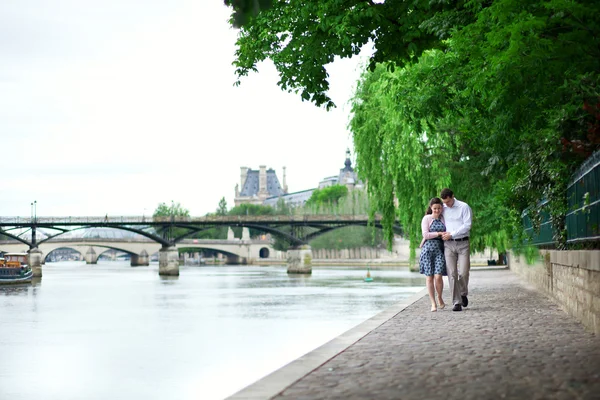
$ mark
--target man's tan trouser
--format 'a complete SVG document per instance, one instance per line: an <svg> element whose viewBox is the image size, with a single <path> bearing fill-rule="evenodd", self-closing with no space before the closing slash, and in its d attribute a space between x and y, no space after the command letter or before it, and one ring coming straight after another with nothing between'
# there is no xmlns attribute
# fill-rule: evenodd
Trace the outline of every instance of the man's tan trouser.
<svg viewBox="0 0 600 400"><path fill-rule="evenodd" d="M470 267L470 245L469 240L459 241L448 240L444 242L444 246L446 265L451 296L453 305L462 304L461 296L468 296L468 287Z"/></svg>

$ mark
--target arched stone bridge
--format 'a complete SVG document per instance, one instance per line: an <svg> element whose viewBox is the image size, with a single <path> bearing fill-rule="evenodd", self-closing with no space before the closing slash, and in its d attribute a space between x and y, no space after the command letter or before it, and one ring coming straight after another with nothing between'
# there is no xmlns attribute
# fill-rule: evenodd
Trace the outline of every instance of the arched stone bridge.
<svg viewBox="0 0 600 400"><path fill-rule="evenodd" d="M81 252L87 264L95 264L102 253L108 250L112 249L124 252L131 256L131 266L138 266L149 265L150 256L161 251L161 245L148 239L127 240L123 239L97 238L83 238L63 239L58 238L39 244L38 248L42 254L44 261L52 251L62 248L69 248ZM186 248L217 251L225 255L229 264L253 264L259 259L269 259L276 253L270 241L265 240L235 239L224 240L183 239L174 246L178 249ZM0 252L28 252L29 250L25 244L13 240L9 241L0 241Z"/></svg>

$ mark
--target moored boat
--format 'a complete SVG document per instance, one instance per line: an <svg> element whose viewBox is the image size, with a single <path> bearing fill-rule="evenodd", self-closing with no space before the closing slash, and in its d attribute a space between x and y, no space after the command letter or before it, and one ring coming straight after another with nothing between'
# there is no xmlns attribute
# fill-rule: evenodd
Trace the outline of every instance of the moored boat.
<svg viewBox="0 0 600 400"><path fill-rule="evenodd" d="M33 272L31 268L27 263L28 257L27 253L5 253L3 258L0 258L0 285L7 284L11 284L28 283L32 281Z"/></svg>

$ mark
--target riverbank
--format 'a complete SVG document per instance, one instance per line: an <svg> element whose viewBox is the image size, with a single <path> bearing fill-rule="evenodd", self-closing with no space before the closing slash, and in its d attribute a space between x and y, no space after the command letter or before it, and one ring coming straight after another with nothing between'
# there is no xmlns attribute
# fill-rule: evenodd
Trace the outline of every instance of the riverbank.
<svg viewBox="0 0 600 400"><path fill-rule="evenodd" d="M600 391L600 337L593 335L546 297L509 270L475 270L471 274L470 305L461 312L452 312L450 307L434 313L429 311L429 301L424 290L388 309L232 396L229 400L288 399L387 399L420 400L430 398L457 400L487 398L532 399L594 398ZM448 340L448 332L452 332L452 340Z"/></svg>
<svg viewBox="0 0 600 400"><path fill-rule="evenodd" d="M382 267L410 267L408 260L378 259L313 259L312 262L313 267L323 266L358 267L370 267L374 269ZM253 265L285 265L286 260L261 259ZM508 268L504 265L490 266L486 263L480 262L474 262L470 265L475 268L492 267L495 269L501 268L499 269Z"/></svg>

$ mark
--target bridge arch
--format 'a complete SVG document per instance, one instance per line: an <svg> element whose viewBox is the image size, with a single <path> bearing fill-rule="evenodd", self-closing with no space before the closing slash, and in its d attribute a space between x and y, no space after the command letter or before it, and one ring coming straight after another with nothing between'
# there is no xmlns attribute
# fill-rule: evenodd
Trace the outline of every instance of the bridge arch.
<svg viewBox="0 0 600 400"><path fill-rule="evenodd" d="M264 247L259 250L259 257L262 258L260 259L269 258L270 254L270 252L268 248Z"/></svg>
<svg viewBox="0 0 600 400"><path fill-rule="evenodd" d="M68 249L76 252L80 254L83 259L84 254L80 248L76 248L75 246L63 245L64 246L57 247L47 252L42 252L43 254L43 263L46 263L50 257L52 253L53 253L58 250L64 249Z"/></svg>

